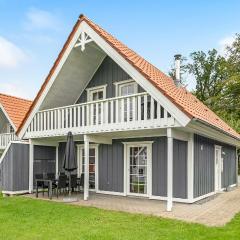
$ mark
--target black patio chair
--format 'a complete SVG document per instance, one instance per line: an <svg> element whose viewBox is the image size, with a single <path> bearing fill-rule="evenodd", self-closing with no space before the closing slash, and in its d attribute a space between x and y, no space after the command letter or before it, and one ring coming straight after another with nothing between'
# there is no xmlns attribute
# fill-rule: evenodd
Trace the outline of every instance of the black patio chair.
<svg viewBox="0 0 240 240"><path fill-rule="evenodd" d="M36 184L36 188L37 187L42 189L43 196L44 196L44 192L47 187L48 189L48 185L43 182L37 182ZM44 175L42 174L35 174L35 179L44 179Z"/></svg>
<svg viewBox="0 0 240 240"><path fill-rule="evenodd" d="M55 179L55 173L47 173L47 179L54 181Z"/></svg>
<svg viewBox="0 0 240 240"><path fill-rule="evenodd" d="M71 179L70 183L71 181L71 186L68 187L72 187L71 188L73 192L76 188L77 190L78 185L77 187L77 175L75 174L73 175L71 175Z"/></svg>
<svg viewBox="0 0 240 240"><path fill-rule="evenodd" d="M79 187L79 192L81 192L81 188L84 189L84 173L82 173L80 177L80 181L78 185Z"/></svg>
<svg viewBox="0 0 240 240"><path fill-rule="evenodd" d="M56 186L53 186L53 189L54 187L57 193L57 199L59 195L59 190L61 193L61 190L66 191L67 183L67 176L65 175L60 175L58 181L56 182Z"/></svg>
<svg viewBox="0 0 240 240"><path fill-rule="evenodd" d="M47 179L52 181L52 186L54 190L57 186L56 183L56 177L55 173L47 173Z"/></svg>

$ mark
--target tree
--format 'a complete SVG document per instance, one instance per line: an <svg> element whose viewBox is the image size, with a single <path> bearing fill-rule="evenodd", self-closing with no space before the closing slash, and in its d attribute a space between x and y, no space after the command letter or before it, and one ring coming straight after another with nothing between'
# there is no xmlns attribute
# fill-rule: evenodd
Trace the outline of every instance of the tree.
<svg viewBox="0 0 240 240"><path fill-rule="evenodd" d="M236 38L232 45L226 48L227 54L225 57L220 55L215 49L211 50L206 53L200 51L194 52L190 54L191 61L184 66L184 69L196 79L196 88L193 92L199 100L203 102L223 119L239 132L240 132L240 34L236 34Z"/></svg>
<svg viewBox="0 0 240 240"><path fill-rule="evenodd" d="M220 102L222 103L222 109L221 113L226 121L228 121L230 125L232 125L239 133L240 131L240 34L236 34L235 40L234 41L232 45L227 47L227 54L226 58L227 64L228 78L225 82L224 87L222 91Z"/></svg>
<svg viewBox="0 0 240 240"><path fill-rule="evenodd" d="M217 101L220 94L222 90L224 83L228 76L227 68L227 64L225 58L221 56L216 52L218 51L214 49L207 52L207 54L202 51L193 52L190 55L192 61L186 65L186 69L188 70L189 74L193 75L196 81L196 89L194 93L197 97L199 99L207 105L213 109L216 101Z"/></svg>

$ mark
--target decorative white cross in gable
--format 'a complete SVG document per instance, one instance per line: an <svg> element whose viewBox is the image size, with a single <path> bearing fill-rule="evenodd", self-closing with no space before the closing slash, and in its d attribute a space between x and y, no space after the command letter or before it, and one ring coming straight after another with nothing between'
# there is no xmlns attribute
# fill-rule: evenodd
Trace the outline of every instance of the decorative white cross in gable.
<svg viewBox="0 0 240 240"><path fill-rule="evenodd" d="M90 42L93 41L90 37L91 36L88 36L85 32L81 32L79 37L74 47L78 47L81 46L81 51L84 51L85 49L85 45Z"/></svg>

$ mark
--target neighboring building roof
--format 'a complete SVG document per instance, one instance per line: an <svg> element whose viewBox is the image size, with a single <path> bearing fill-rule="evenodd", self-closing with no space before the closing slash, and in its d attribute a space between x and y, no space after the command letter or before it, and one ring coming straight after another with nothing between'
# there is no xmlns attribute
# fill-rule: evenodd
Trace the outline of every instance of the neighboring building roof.
<svg viewBox="0 0 240 240"><path fill-rule="evenodd" d="M32 101L16 97L0 93L0 103L4 109L4 110L8 115L8 116L12 122L15 126L12 126L15 127L17 130L24 118L32 103Z"/></svg>
<svg viewBox="0 0 240 240"><path fill-rule="evenodd" d="M119 41L100 27L94 23L85 16L81 15L74 27L65 44L47 77L33 103L29 111L20 127L19 131L25 122L28 116L38 100L46 86L57 66L81 22L84 21L97 33L119 53L123 57L137 70L169 99L191 119L195 118L212 126L217 128L234 137L240 139L240 135L222 120L212 111L194 96L183 87L176 87L173 80L154 66L125 45Z"/></svg>

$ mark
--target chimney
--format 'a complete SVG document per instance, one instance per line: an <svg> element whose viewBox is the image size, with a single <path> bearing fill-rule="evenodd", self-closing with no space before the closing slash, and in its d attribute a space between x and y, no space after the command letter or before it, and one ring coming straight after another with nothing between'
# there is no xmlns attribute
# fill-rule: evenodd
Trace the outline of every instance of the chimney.
<svg viewBox="0 0 240 240"><path fill-rule="evenodd" d="M177 54L174 56L175 60L175 77L174 81L176 86L178 87L181 86L180 71L180 66L181 54Z"/></svg>

